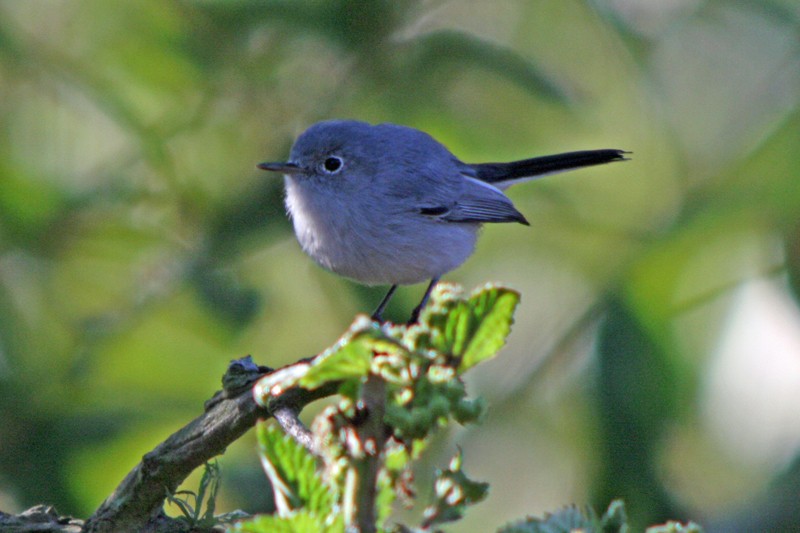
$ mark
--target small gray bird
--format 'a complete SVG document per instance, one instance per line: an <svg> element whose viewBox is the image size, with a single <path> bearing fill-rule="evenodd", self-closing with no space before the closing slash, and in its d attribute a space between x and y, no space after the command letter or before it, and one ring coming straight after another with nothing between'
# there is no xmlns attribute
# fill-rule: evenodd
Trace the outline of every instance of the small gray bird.
<svg viewBox="0 0 800 533"><path fill-rule="evenodd" d="M422 300L412 313L409 323L415 323L433 288L442 275L458 267L473 253L481 223L517 222L528 225L527 221L502 191L513 184L541 176L577 168L625 160L626 151L610 149L571 152L505 163L469 164L462 162L431 136L413 128L391 124L372 125L353 120L330 120L314 124L298 137L291 150L289 161L260 163L257 168L285 174L286 204L301 248L322 267L366 285L391 285L390 289L373 314L373 319L381 322L383 311L398 286L431 280Z"/></svg>

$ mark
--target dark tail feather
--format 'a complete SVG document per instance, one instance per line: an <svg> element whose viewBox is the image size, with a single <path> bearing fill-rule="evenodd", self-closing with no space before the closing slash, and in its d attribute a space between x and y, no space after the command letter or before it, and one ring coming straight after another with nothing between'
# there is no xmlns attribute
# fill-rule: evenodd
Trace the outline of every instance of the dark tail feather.
<svg viewBox="0 0 800 533"><path fill-rule="evenodd" d="M505 163L486 163L469 165L476 171L476 178L489 183L500 183L513 180L538 176L567 170L619 161L627 160L625 154L631 153L622 150L610 149L602 149L598 150L578 151L545 156Z"/></svg>

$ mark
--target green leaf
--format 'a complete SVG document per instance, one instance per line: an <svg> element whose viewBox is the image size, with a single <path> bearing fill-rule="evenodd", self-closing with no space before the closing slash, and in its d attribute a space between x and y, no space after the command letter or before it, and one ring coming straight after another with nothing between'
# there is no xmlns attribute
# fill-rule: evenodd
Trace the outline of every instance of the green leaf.
<svg viewBox="0 0 800 533"><path fill-rule="evenodd" d="M461 364L459 368L462 372L493 356L502 348L509 333L513 320L513 315L520 298L519 293L509 289L496 287L479 291L470 298L469 302L473 316L477 317L478 326L463 354Z"/></svg>
<svg viewBox="0 0 800 533"><path fill-rule="evenodd" d="M304 388L314 389L331 382L353 379L361 380L369 374L375 353L393 353L399 350L405 351L404 347L396 340L386 335L377 323L367 319L358 318L337 344L319 356L313 359L310 367L297 383Z"/></svg>
<svg viewBox="0 0 800 533"><path fill-rule="evenodd" d="M265 468L272 483L276 501L280 509L281 502L286 502L292 510L302 508L323 516L330 514L334 504L334 490L323 482L317 471L317 462L313 455L273 425L262 423L258 427L258 439L261 453L265 463Z"/></svg>
<svg viewBox="0 0 800 533"><path fill-rule="evenodd" d="M427 348L456 357L461 359L458 369L460 373L495 355L504 344L513 322L513 313L519 301L519 293L510 289L489 284L477 290L466 300L460 297L457 292L443 283L444 288L436 291L432 297L432 303L422 317L422 333L417 333L417 339L420 348Z"/></svg>
<svg viewBox="0 0 800 533"><path fill-rule="evenodd" d="M168 493L166 498L167 502L178 507L182 515L179 519L183 519L188 524L194 523L195 509L186 499L183 499L179 496L183 496L182 491L175 494L170 494Z"/></svg>
<svg viewBox="0 0 800 533"><path fill-rule="evenodd" d="M628 519L624 502L618 499L612 501L604 514L600 520L600 528L605 533L613 533L627 531L628 527L627 525Z"/></svg>
<svg viewBox="0 0 800 533"><path fill-rule="evenodd" d="M587 517L577 508L573 506L562 509L555 513L545 515L544 519L529 517L523 520L507 525L498 531L498 533L570 533L574 531L596 531L595 523L591 518Z"/></svg>
<svg viewBox="0 0 800 533"><path fill-rule="evenodd" d="M622 500L613 500L602 518L598 518L595 512L590 508L583 512L577 506L570 506L553 513L547 513L543 519L531 517L507 525L498 531L498 533L570 533L577 530L601 533L625 533L629 531L627 515L625 511L625 506Z"/></svg>
<svg viewBox="0 0 800 533"><path fill-rule="evenodd" d="M214 515L217 495L219 489L221 477L221 470L217 460L205 463L204 471L197 492L186 490L178 491L173 494L168 493L166 497L167 502L178 507L182 515L177 518L192 527L205 526L212 526L219 523L219 519ZM201 511L205 503L205 512ZM194 503L190 503L192 499Z"/></svg>
<svg viewBox="0 0 800 533"><path fill-rule="evenodd" d="M297 386L313 390L331 382L355 380L359 383L370 371L374 353L405 350L399 341L388 336L379 325L366 317L358 317L337 342L316 357L281 368L261 378L254 388L254 396L260 405L267 407L271 399L288 389Z"/></svg>
<svg viewBox="0 0 800 533"><path fill-rule="evenodd" d="M297 383L301 386L308 389L315 389L327 383L355 378L360 379L368 374L372 357L372 350L367 342L351 341L334 350L323 354L314 360L306 373Z"/></svg>
<svg viewBox="0 0 800 533"><path fill-rule="evenodd" d="M202 514L202 519L213 522L214 518L216 501L221 479L221 471L218 461L206 462L197 495L197 507L196 512L199 514L202 503L205 499L206 505L206 511ZM208 497L205 496L208 491Z"/></svg>
<svg viewBox="0 0 800 533"><path fill-rule="evenodd" d="M333 533L344 533L344 525L340 516L329 525L323 516L305 510L296 512L286 517L280 517L276 515L261 515L251 520L234 524L230 531L248 533L318 533L322 531Z"/></svg>

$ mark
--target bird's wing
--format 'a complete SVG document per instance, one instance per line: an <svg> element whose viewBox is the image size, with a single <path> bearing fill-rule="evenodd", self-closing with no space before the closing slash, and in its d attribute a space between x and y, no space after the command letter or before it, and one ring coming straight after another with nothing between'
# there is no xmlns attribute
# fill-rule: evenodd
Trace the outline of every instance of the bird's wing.
<svg viewBox="0 0 800 533"><path fill-rule="evenodd" d="M464 176L464 185L461 195L453 202L448 205L437 205L420 208L421 213L430 216L434 216L447 222L482 223L518 222L526 225L530 225L525 218L514 206L510 199L503 194L500 190L489 184L468 176Z"/></svg>

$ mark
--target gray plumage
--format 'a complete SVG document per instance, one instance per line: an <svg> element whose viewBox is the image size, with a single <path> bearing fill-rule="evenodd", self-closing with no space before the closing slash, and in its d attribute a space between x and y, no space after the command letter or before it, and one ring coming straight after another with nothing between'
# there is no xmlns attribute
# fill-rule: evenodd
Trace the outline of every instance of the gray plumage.
<svg viewBox="0 0 800 533"><path fill-rule="evenodd" d="M373 125L351 120L332 120L315 124L298 137L286 163L261 163L258 168L285 173L286 203L299 242L304 251L324 268L367 285L387 284L393 286L432 280L429 290L440 276L462 264L473 252L481 223L517 222L529 224L502 190L512 184L546 174L624 159L624 152L615 149L575 152L508 163L467 164L462 162L431 136L416 129L390 124ZM376 312L378 320L392 290Z"/></svg>

